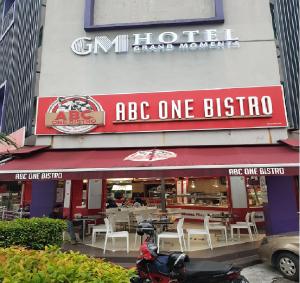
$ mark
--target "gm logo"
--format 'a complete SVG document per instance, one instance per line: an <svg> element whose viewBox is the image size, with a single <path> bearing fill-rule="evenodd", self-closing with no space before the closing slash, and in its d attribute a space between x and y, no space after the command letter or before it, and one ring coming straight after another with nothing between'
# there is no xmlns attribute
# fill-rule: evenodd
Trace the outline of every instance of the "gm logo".
<svg viewBox="0 0 300 283"><path fill-rule="evenodd" d="M137 22L136 21L132 22L112 23L102 24L98 24L94 22L95 10L95 0L85 0L84 31L89 32L104 30L115 30L133 28L145 28L149 27L170 26L195 25L202 25L224 23L223 0L211 0L211 3L214 10L214 15L212 16L196 18L191 18L187 19L184 15L181 19L180 17L173 19L164 19L153 21L153 20ZM194 0L199 6L203 0ZM166 0L155 0L159 3L162 3ZM130 5L130 1L126 0L126 5ZM177 11L183 9L182 7L178 7ZM197 7L192 10L197 12ZM101 7L97 7L97 9L101 9ZM141 15L147 14L145 13L141 13ZM209 3L206 0L205 3ZM200 10L198 14L201 14Z"/></svg>

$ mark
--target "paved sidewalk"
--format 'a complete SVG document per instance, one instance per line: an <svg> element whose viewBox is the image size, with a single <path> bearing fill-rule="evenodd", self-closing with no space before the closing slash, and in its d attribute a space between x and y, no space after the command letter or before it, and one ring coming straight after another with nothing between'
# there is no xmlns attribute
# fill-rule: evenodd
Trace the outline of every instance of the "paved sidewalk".
<svg viewBox="0 0 300 283"><path fill-rule="evenodd" d="M242 269L242 274L248 279L250 283L292 283L292 281L286 279L275 269L271 266L268 265L264 263L260 263L262 264L258 264Z"/></svg>
<svg viewBox="0 0 300 283"><path fill-rule="evenodd" d="M280 273L270 266L266 264L262 264L258 256L257 251L260 241L255 241L223 247L214 248L212 251L209 249L190 252L187 253L192 260L213 260L221 262L227 262L243 267L242 274L246 276L250 283L292 283L291 281L284 279ZM64 242L62 249L66 251L69 250L78 251L93 257L101 258L105 258L110 261L123 266L123 267L127 268L135 266L135 261L139 254L137 251L132 251L128 254L123 251L113 252L108 250L104 257L102 248L93 247L89 245L80 244L74 245Z"/></svg>

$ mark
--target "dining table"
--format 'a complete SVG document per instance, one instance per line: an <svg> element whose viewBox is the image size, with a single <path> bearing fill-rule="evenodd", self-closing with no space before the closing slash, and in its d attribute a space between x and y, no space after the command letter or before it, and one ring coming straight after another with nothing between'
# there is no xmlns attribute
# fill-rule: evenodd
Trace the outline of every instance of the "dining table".
<svg viewBox="0 0 300 283"><path fill-rule="evenodd" d="M175 222L168 219L162 219L160 220L152 220L151 223L155 226L160 226L162 227L162 231L167 231L168 229L168 225L173 225L174 223Z"/></svg>
<svg viewBox="0 0 300 283"><path fill-rule="evenodd" d="M226 230L230 230L230 223L233 223L237 216L235 214L229 213L219 213L215 214L210 214L210 219L213 221L210 221L210 225L214 225L214 221L218 221L222 223L226 228Z"/></svg>
<svg viewBox="0 0 300 283"><path fill-rule="evenodd" d="M168 215L181 214L181 211L180 210L176 211L170 210L172 211L168 211L168 210L166 211L157 211L152 213L153 215L164 216Z"/></svg>
<svg viewBox="0 0 300 283"><path fill-rule="evenodd" d="M86 216L88 217L82 216L84 217L75 218L71 221L76 222L82 222L82 242L84 242L85 234L85 230L87 220L88 221L93 221L95 222L97 218L95 217L90 217Z"/></svg>

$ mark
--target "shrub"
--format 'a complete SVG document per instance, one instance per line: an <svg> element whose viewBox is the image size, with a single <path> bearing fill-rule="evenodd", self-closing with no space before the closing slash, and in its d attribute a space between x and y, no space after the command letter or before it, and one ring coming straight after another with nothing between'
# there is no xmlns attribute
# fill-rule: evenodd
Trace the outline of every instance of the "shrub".
<svg viewBox="0 0 300 283"><path fill-rule="evenodd" d="M43 249L49 245L56 245L60 246L62 243L62 236L63 232L66 228L66 224L64 220L45 218L33 218L29 219L18 219L11 221L0 221L0 247L7 247L15 245L22 246L34 249Z"/></svg>
<svg viewBox="0 0 300 283"><path fill-rule="evenodd" d="M101 260L90 258L77 252L61 252L58 248L52 247L46 247L44 251L31 250L27 250L23 248L13 247L5 249L0 247L0 282L7 283L27 283L31 282L40 283L51 283L67 282L118 283L128 283L130 278L135 272L133 269L129 270L125 269L120 266Z"/></svg>

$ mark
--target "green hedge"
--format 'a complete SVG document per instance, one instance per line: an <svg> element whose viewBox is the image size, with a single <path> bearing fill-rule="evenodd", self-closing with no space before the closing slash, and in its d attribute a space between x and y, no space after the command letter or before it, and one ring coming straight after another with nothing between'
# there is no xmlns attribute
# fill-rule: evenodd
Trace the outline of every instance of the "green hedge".
<svg viewBox="0 0 300 283"><path fill-rule="evenodd" d="M128 283L131 276L135 273L134 269L128 270L121 267L102 260L94 259L76 252L63 253L58 248L52 247L46 247L44 251L31 250L27 250L23 248L13 247L5 249L0 247L0 282L7 283L48 283L73 282L79 283L83 282L100 283Z"/></svg>
<svg viewBox="0 0 300 283"><path fill-rule="evenodd" d="M66 228L66 223L64 220L45 218L32 218L30 219L18 219L11 221L0 221L0 247L21 246L27 247L33 249L43 249L49 245L55 245L60 246L62 243L62 236L63 232Z"/></svg>

